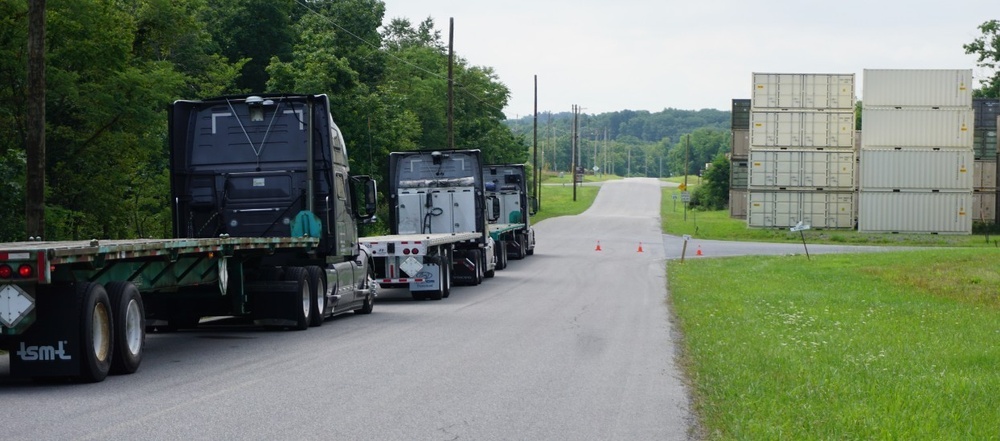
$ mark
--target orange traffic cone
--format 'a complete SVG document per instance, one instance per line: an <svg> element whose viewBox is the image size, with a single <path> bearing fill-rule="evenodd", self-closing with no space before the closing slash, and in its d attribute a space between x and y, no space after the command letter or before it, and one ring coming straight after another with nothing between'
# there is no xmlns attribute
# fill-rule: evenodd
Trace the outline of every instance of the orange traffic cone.
<svg viewBox="0 0 1000 441"><path fill-rule="evenodd" d="M602 251L600 244L600 242L598 239L595 251Z"/></svg>
<svg viewBox="0 0 1000 441"><path fill-rule="evenodd" d="M699 245L697 249L696 254L698 256L702 256L703 254L700 245Z"/></svg>
<svg viewBox="0 0 1000 441"><path fill-rule="evenodd" d="M638 247L637 252L641 253L642 252L643 252L642 244L640 241Z"/></svg>

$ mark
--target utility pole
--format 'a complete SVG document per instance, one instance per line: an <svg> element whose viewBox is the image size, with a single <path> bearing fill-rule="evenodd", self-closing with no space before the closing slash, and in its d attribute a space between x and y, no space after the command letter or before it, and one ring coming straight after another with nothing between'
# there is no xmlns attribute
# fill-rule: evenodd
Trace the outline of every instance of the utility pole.
<svg viewBox="0 0 1000 441"><path fill-rule="evenodd" d="M533 131L533 145L534 149L533 156L533 171L534 183L533 187L534 193L535 203L540 208L540 185L538 163L538 89L537 74L534 77L534 108ZM530 211L530 207L522 207L522 209Z"/></svg>
<svg viewBox="0 0 1000 441"><path fill-rule="evenodd" d="M42 238L45 230L45 172L46 156L45 133L45 50L46 4L45 0L28 0L28 60L26 134L26 192L25 209L26 231L28 237Z"/></svg>
<svg viewBox="0 0 1000 441"><path fill-rule="evenodd" d="M571 148L571 176L573 191L573 201L577 201L576 174L577 148L578 140L578 116L579 106L573 104L573 126Z"/></svg>
<svg viewBox="0 0 1000 441"><path fill-rule="evenodd" d="M684 192L689 191L687 190L688 178L688 172L689 164L688 166L689 156L689 148L690 134L686 135L685 150L684 175ZM687 215L687 209L688 203L686 200L684 203L684 220L686 223Z"/></svg>
<svg viewBox="0 0 1000 441"><path fill-rule="evenodd" d="M452 16L449 20L449 42L448 69L447 73L448 77L447 96L448 102L447 117L448 147L451 149L455 149L453 117L454 118L453 108L454 102L454 83L453 72L454 52L453 48L454 32L454 20Z"/></svg>

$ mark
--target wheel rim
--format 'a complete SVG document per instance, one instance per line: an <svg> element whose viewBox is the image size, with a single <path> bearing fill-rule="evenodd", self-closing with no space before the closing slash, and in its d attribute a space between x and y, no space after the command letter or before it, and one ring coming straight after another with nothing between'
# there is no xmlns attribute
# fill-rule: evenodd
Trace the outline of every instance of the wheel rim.
<svg viewBox="0 0 1000 441"><path fill-rule="evenodd" d="M138 302L133 299L129 301L126 311L125 326L124 332L127 346L129 351L132 355L138 354L141 348L143 327L141 314Z"/></svg>
<svg viewBox="0 0 1000 441"><path fill-rule="evenodd" d="M94 308L93 313L93 323L92 340L93 352L98 360L103 361L108 359L110 352L111 326L110 315L107 306L103 303L97 303Z"/></svg>
<svg viewBox="0 0 1000 441"><path fill-rule="evenodd" d="M303 312L305 317L309 317L311 302L309 288L307 283L304 283L302 289L302 300Z"/></svg>

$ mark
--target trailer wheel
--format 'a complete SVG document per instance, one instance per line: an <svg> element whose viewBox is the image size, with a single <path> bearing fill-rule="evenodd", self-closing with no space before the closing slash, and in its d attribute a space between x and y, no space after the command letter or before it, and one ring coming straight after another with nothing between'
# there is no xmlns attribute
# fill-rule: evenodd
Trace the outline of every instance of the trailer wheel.
<svg viewBox="0 0 1000 441"><path fill-rule="evenodd" d="M515 258L519 260L525 258L527 254L526 253L527 242L526 235L519 233L515 235L516 240L516 244L515 246L516 250L516 254Z"/></svg>
<svg viewBox="0 0 1000 441"><path fill-rule="evenodd" d="M467 259L474 263L474 271L472 284L473 286L481 284L483 281L483 266L482 251L478 249L468 251Z"/></svg>
<svg viewBox="0 0 1000 441"><path fill-rule="evenodd" d="M312 298L309 285L307 281L308 275L306 269L299 267L289 267L285 269L284 280L289 281L296 282L296 287L295 292L299 294L288 297L289 301L294 303L288 305L288 310L293 312L294 316L289 318L297 323L292 328L298 330L304 330L308 328L311 322Z"/></svg>
<svg viewBox="0 0 1000 441"><path fill-rule="evenodd" d="M108 283L106 287L113 313L114 336L113 341L114 347L110 373L115 374L130 374L135 372L140 365L143 353L145 333L145 324L144 307L141 296L134 284L127 282L116 281Z"/></svg>
<svg viewBox="0 0 1000 441"><path fill-rule="evenodd" d="M113 354L113 347L112 343L114 328L110 301L104 287L97 283L88 282L76 284L76 296L79 301L81 348L80 380L90 382L98 382L104 380L109 373Z"/></svg>
<svg viewBox="0 0 1000 441"><path fill-rule="evenodd" d="M310 266L306 268L310 294L310 326L316 327L321 326L324 322L325 316L327 283L324 270L317 266Z"/></svg>

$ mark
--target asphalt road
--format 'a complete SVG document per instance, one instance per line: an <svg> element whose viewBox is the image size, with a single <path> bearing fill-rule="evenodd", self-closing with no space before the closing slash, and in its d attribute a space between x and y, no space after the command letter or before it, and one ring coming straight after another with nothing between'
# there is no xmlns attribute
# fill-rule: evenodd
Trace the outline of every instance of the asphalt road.
<svg viewBox="0 0 1000 441"><path fill-rule="evenodd" d="M80 439L368 439L393 440L681 440L693 438L692 419L681 373L676 366L671 322L665 301L665 247L659 224L660 189L656 180L628 180L606 184L591 209L580 216L550 219L536 225L538 244L535 255L511 264L479 287L456 287L448 300L413 302L405 290L384 290L371 316L343 316L303 332L269 331L243 326L210 326L196 331L148 335L144 363L134 375L110 377L98 384L39 384L6 378L7 362L0 357L0 400L5 440Z"/></svg>

